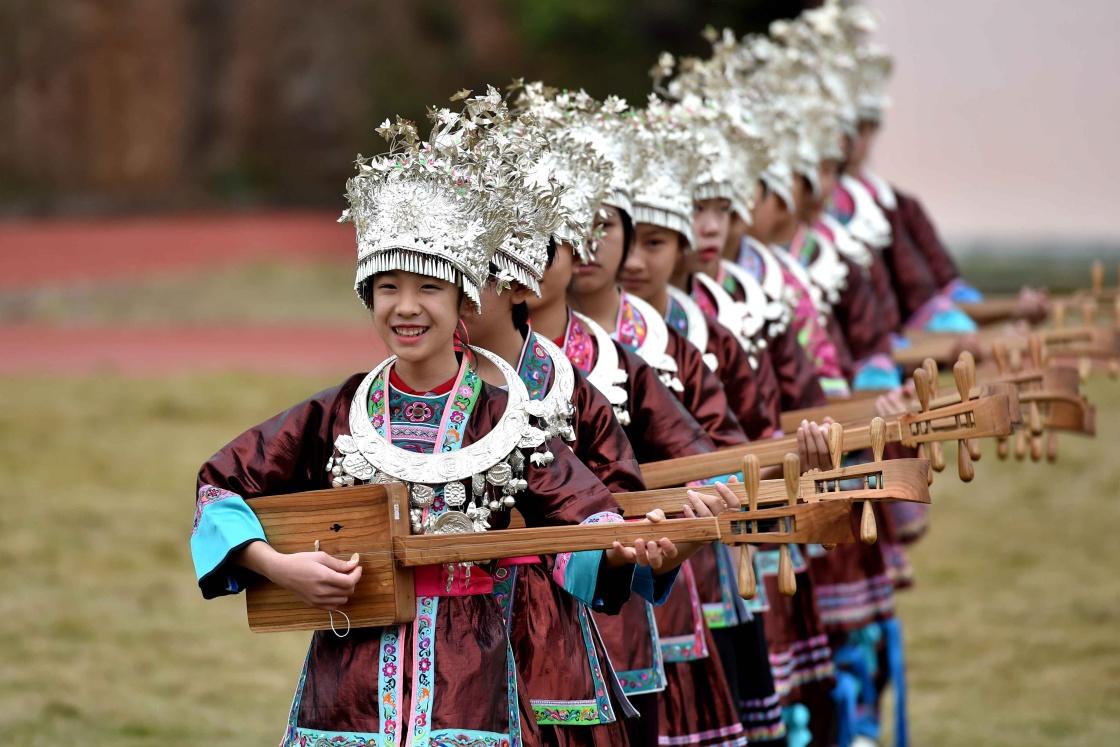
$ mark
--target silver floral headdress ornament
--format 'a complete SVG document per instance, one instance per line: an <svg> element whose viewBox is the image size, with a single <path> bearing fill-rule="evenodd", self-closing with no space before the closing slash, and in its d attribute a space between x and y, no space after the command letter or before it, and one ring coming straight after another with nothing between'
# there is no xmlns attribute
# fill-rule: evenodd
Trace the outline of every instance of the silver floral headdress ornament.
<svg viewBox="0 0 1120 747"><path fill-rule="evenodd" d="M458 286L479 310L481 287L488 274L488 261L508 232L512 217L490 188L492 166L480 130L492 120L495 101L500 104L500 96L493 89L490 96L468 100L461 114L446 108L428 111L433 124L429 140L421 140L413 123L398 117L394 123L387 119L376 131L390 143L384 155L356 159L358 173L347 180L348 207L338 220L355 225L357 245L356 293L362 298L362 285L376 274L397 270L438 278ZM454 100L466 98L470 92L458 93Z"/></svg>
<svg viewBox="0 0 1120 747"><path fill-rule="evenodd" d="M543 128L549 147L542 164L562 191L560 198L559 223L551 234L559 242L569 244L583 263L590 262L595 250L594 222L601 205L610 202L618 190L618 185L614 183L616 161L608 157L610 139L596 137L589 126L591 121L600 115L602 105L583 91L573 92L559 91L546 87L540 81L527 84L518 79L510 86L511 96L517 106ZM541 268L544 272L544 257Z"/></svg>
<svg viewBox="0 0 1120 747"><path fill-rule="evenodd" d="M694 189L694 200L726 198L742 219L749 222L755 187L759 174L770 159L768 144L763 137L752 105L735 79L735 66L729 63L728 56L734 48L735 38L728 29L720 36L710 27L704 33L714 48L710 59L684 58L678 62L670 53L662 53L651 72L655 90L661 95L677 102L677 115L685 122L685 129L699 162Z"/></svg>
<svg viewBox="0 0 1120 747"><path fill-rule="evenodd" d="M676 231L682 235L690 247L695 244L692 226L693 191L700 164L699 156L691 146L687 119L670 104L651 94L646 108L639 111L633 119L629 132L629 143L635 168L632 218L635 224L645 223Z"/></svg>
<svg viewBox="0 0 1120 747"><path fill-rule="evenodd" d="M609 167L607 194L599 201L629 213L632 209L631 198L631 185L633 169L632 155L627 134L632 114L626 101L613 95L599 102L585 92L560 90L546 86L540 81L528 83L518 80L511 85L515 107L533 113L547 129L550 140L556 141L570 149L578 145L590 147L590 154L573 158L581 162L579 169L589 168L597 172ZM597 191L588 184L589 191Z"/></svg>

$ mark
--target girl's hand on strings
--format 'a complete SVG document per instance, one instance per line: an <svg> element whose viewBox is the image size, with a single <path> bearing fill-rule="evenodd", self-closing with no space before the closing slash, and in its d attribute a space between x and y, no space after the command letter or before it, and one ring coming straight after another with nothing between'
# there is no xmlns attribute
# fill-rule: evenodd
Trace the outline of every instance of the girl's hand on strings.
<svg viewBox="0 0 1120 747"><path fill-rule="evenodd" d="M361 577L362 571L357 552L348 560L340 560L325 552L319 551L287 554L278 552L264 542L254 542L245 548L238 559L239 564L264 576L281 587L290 591L308 605L325 610L334 610L347 603Z"/></svg>
<svg viewBox="0 0 1120 747"><path fill-rule="evenodd" d="M682 555L681 549L665 536L656 541L639 538L630 547L615 540L612 548L606 551L608 561L614 566L629 564L648 566L655 571L667 572L678 565L685 559ZM646 518L652 523L657 523L666 519L663 510L657 509L646 514Z"/></svg>
<svg viewBox="0 0 1120 747"><path fill-rule="evenodd" d="M826 418L823 425L803 420L797 430L797 440L801 469L803 473L815 468L825 470L831 469L831 458L828 445L828 431L831 418Z"/></svg>

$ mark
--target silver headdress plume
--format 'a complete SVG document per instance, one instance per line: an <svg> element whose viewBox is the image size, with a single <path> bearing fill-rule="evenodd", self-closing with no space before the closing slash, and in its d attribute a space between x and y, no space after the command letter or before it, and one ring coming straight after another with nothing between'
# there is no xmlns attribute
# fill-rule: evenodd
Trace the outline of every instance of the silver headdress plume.
<svg viewBox="0 0 1120 747"><path fill-rule="evenodd" d="M675 100L687 134L700 161L694 192L694 199L726 198L731 201L732 209L749 222L755 186L760 173L770 159L767 142L764 138L752 105L736 78L734 68L726 59L728 52L734 49L734 36L727 30L720 39L711 28L705 33L713 45L713 55L711 59L684 58L678 63L670 53L663 53L651 71L656 89L662 96Z"/></svg>
<svg viewBox="0 0 1120 747"><path fill-rule="evenodd" d="M388 153L370 158L357 158L358 173L347 181L348 207L338 221L354 223L357 242L357 265L355 288L361 298L362 284L376 274L396 270L431 276L458 285L478 308L480 304L480 288L487 275L488 261L507 231L511 219L507 209L489 186L491 166L477 131L494 117L494 108L502 101L493 88L488 96L469 100L461 114L445 109L428 112L434 124L428 140L421 140L413 123L397 118L396 122L385 121L376 131L390 143ZM456 98L465 98L470 92L461 92Z"/></svg>
<svg viewBox="0 0 1120 747"><path fill-rule="evenodd" d="M570 244L583 262L590 262L594 251L593 225L600 205L611 199L614 164L586 138L578 136L585 120L602 106L583 92L572 93L552 91L539 82L527 84L517 80L511 88L511 97L523 111L523 117L530 118L543 130L549 146L541 165L561 190L556 226L550 235L559 242ZM542 254L540 272L544 273L546 258Z"/></svg>
<svg viewBox="0 0 1120 747"><path fill-rule="evenodd" d="M549 87L538 81L526 84L519 80L512 85L514 106L532 112L548 129L550 138L563 135L570 143L589 146L597 158L606 162L611 169L607 196L600 201L631 213L631 185L634 166L627 135L632 114L625 100L612 95L600 102L583 91L563 91ZM588 166L599 167L589 162Z"/></svg>
<svg viewBox="0 0 1120 747"><path fill-rule="evenodd" d="M629 145L635 167L632 217L635 223L650 224L680 232L690 246L695 244L692 226L693 191L701 162L690 141L683 112L651 94L647 106L634 117L629 132Z"/></svg>

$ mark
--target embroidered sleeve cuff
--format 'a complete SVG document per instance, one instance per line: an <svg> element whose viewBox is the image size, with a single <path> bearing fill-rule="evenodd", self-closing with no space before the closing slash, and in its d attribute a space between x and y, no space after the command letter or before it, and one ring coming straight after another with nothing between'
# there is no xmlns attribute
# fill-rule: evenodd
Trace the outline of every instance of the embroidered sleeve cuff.
<svg viewBox="0 0 1120 747"><path fill-rule="evenodd" d="M632 586L632 591L655 606L659 606L667 600L680 571L680 565L668 572L660 574L654 574L653 570L647 566L635 568Z"/></svg>
<svg viewBox="0 0 1120 747"><path fill-rule="evenodd" d="M856 374L853 378L853 390L857 391L880 390L887 390L899 387L902 383L898 368L888 355L877 354L859 363Z"/></svg>
<svg viewBox="0 0 1120 747"><path fill-rule="evenodd" d="M616 612L629 596L633 570L633 565L616 569L608 568L603 551L596 550L557 554L553 572L553 580L574 597L587 604L596 611ZM600 512L585 519L581 524L615 523L624 521L619 514L611 512Z"/></svg>
<svg viewBox="0 0 1120 747"><path fill-rule="evenodd" d="M258 519L241 496L212 486L203 486L199 493L193 530L190 541L192 557L197 579L205 599L240 592L252 574L243 568L230 566L229 555L254 541L265 540L263 529Z"/></svg>
<svg viewBox="0 0 1120 747"><path fill-rule="evenodd" d="M944 291L954 303L978 303L983 301L984 296L980 291L966 282L962 278L957 278L947 285Z"/></svg>

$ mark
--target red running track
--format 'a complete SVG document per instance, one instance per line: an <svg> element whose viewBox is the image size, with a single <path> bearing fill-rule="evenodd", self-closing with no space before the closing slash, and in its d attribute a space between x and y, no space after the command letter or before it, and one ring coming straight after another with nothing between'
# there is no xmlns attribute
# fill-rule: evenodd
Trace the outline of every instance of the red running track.
<svg viewBox="0 0 1120 747"><path fill-rule="evenodd" d="M353 226L336 223L337 213L304 211L237 215L151 217L119 219L84 219L0 221L0 288L68 284L198 270L267 259L327 259L353 263L355 250Z"/></svg>
<svg viewBox="0 0 1120 747"><path fill-rule="evenodd" d="M385 345L369 328L350 328L271 326L225 326L178 328L56 327L33 325L0 326L0 375L78 375L100 373L140 376L237 371L286 374L336 374L340 376L369 370L387 356Z"/></svg>

